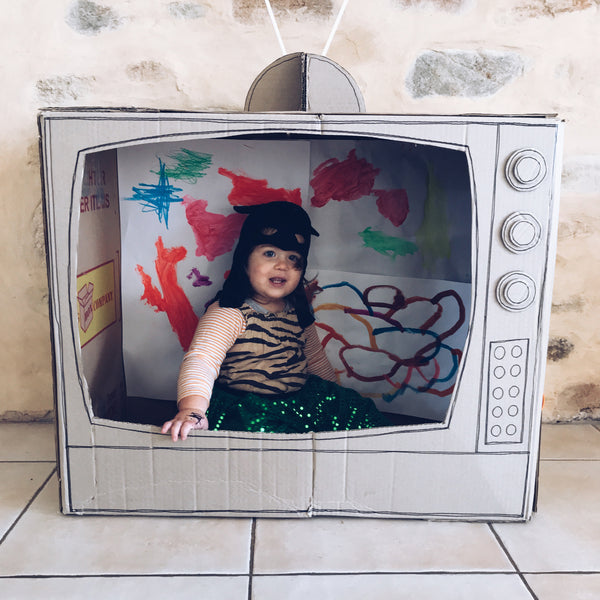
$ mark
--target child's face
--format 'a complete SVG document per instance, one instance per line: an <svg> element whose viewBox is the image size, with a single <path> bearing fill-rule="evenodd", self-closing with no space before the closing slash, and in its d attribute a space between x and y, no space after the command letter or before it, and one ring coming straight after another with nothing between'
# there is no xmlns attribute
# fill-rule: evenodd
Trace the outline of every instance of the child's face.
<svg viewBox="0 0 600 600"><path fill-rule="evenodd" d="M273 309L279 309L283 307L284 299L294 291L298 285L302 276L302 256L297 252L283 250L275 246L264 244L255 247L248 258L247 273L254 292L253 298L261 304Z"/></svg>

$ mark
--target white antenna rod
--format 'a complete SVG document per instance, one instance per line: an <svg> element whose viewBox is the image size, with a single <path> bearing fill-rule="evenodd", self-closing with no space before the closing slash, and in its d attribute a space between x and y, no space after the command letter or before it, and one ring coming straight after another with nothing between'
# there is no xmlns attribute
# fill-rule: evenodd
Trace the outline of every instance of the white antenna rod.
<svg viewBox="0 0 600 600"><path fill-rule="evenodd" d="M330 34L322 53L323 56L326 56L334 36L336 32L344 12L350 0L344 0L344 1L337 16Z"/></svg>
<svg viewBox="0 0 600 600"><path fill-rule="evenodd" d="M285 55L286 51L279 31L271 5L269 0L265 0L266 7L269 15L271 19L272 24L283 55Z"/></svg>

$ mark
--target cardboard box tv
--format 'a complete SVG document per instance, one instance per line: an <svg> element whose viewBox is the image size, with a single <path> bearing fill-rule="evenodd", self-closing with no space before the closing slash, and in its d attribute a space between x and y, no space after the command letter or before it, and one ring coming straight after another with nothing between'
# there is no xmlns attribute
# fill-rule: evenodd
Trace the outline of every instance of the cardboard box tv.
<svg viewBox="0 0 600 600"><path fill-rule="evenodd" d="M542 398L556 237L562 125L555 117L460 116L282 113L194 113L85 109L44 111L40 114L62 508L68 514L302 517L328 516L510 521L529 520L533 511L539 449ZM342 277L363 303L371 280L382 293L362 321L366 329L351 330L352 345L325 348L334 362L346 351L346 363L334 363L344 383L355 384L395 421L389 428L297 434L196 431L186 441L174 443L159 432L160 419L172 412L177 363L184 348L176 334L185 329L166 305L174 301L160 277L157 232L165 248L186 247L187 269L172 261L169 272L198 316L232 254L228 250L210 257L200 227L190 232L183 207L201 207L224 218L231 213L237 177L246 177L270 190L295 191L323 234L313 243L320 288L316 301L341 288L331 283ZM214 160L191 182L172 168L181 148L194 157ZM317 191L316 176L339 166L337 184L346 190L347 197ZM463 337L457 341L434 329L441 312L461 319ZM325 300L315 308L318 323L334 332L345 327L339 310L331 326ZM416 297L435 315L423 321L403 317ZM407 274L399 305L384 301L385 291ZM347 178L357 177L362 168L372 174L370 184L357 193ZM408 246L377 244L365 234L377 232L379 242L402 237ZM413 340L428 338L435 341L427 352ZM141 169L158 183L151 185L140 179ZM462 264L462 272L441 269L449 264ZM162 200L147 195L161 186ZM397 214L405 196L410 210ZM292 160L289 170L272 167ZM387 318L386 327L367 321ZM411 291L431 289L430 297ZM435 296L440 286L450 292ZM456 304L443 304L450 294ZM393 329L397 337L383 339Z"/></svg>

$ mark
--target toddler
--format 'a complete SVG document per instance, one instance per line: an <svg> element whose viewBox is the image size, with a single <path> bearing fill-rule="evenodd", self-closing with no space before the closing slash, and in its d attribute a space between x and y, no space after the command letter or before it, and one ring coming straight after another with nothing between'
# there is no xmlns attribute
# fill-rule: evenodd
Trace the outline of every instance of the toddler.
<svg viewBox="0 0 600 600"><path fill-rule="evenodd" d="M209 429L273 433L300 433L368 428L391 425L370 400L337 384L335 374L321 345L304 287L308 254L312 235L318 236L306 212L299 206L289 202L273 202L249 207L235 207L238 212L248 213L234 254L232 266L222 289L199 322L191 344L182 361L177 388L178 413L163 425L162 433L170 433L173 440L185 440L192 429Z"/></svg>

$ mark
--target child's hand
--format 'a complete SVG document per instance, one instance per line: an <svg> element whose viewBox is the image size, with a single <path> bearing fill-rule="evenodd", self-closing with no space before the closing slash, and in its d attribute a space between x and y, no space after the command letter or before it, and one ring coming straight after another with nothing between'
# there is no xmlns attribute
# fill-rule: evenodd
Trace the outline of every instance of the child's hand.
<svg viewBox="0 0 600 600"><path fill-rule="evenodd" d="M209 425L206 416L203 411L196 409L185 409L179 411L172 420L165 422L162 427L161 433L166 434L170 432L173 441L177 441L179 437L183 440L186 440L188 435L191 430L207 430Z"/></svg>

